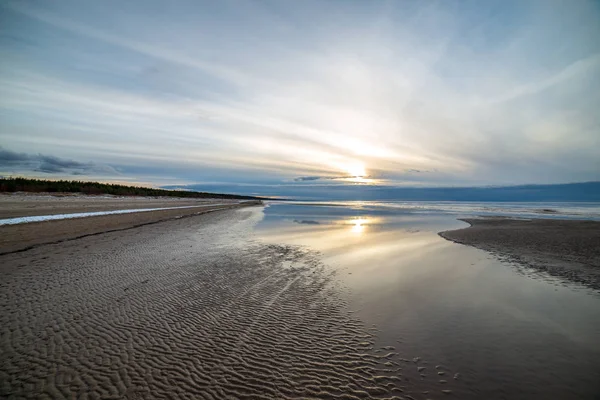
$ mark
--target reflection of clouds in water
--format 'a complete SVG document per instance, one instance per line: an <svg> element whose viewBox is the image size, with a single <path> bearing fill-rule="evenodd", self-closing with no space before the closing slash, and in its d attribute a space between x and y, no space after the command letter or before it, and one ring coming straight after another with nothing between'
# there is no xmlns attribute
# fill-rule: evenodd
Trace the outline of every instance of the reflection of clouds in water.
<svg viewBox="0 0 600 400"><path fill-rule="evenodd" d="M351 231L355 233L361 233L365 231L366 226L371 225L380 224L384 224L384 219L380 217L357 216L347 219L328 219L323 221L319 221L312 219L294 219L293 222L295 224L306 225L319 225L323 226L327 225L336 226L351 226Z"/></svg>
<svg viewBox="0 0 600 400"><path fill-rule="evenodd" d="M416 221L411 217L404 215L360 215L359 211L351 215L334 215L340 210L336 208L312 207L314 214L280 221L285 223L266 224L261 227L261 237L269 241L309 247L325 254L325 260L332 262L332 265L341 265L353 269L355 279L363 275L357 271L385 270L391 268L393 274L405 274L410 277L414 272L405 272L401 265L411 265L440 246L450 245L436 234L446 225L436 225L423 229L417 227L422 218Z"/></svg>
<svg viewBox="0 0 600 400"><path fill-rule="evenodd" d="M364 230L365 227L363 225L357 224L352 227L352 231L353 233L357 233L362 234Z"/></svg>
<svg viewBox="0 0 600 400"><path fill-rule="evenodd" d="M370 264L375 261L382 266L392 262L397 266L400 261L413 262L437 247L448 244L437 235L438 231L465 225L456 221L454 216L440 215L432 215L425 219L423 215L399 212L397 208L391 207L372 206L371 209L323 205L315 206L286 204L272 204L266 211L268 218L259 227L261 236L270 241L306 246L325 253L328 257L333 257L336 261L362 269L366 263Z"/></svg>
<svg viewBox="0 0 600 400"><path fill-rule="evenodd" d="M366 324L376 324L380 340L394 341L401 335L402 341L396 348L399 354L413 352L435 364L438 359L462 373L475 363L482 379L493 379L486 371L491 353L498 363L501 373L513 380L529 371L519 361L524 350L537 363L535 367L543 369L549 361L558 360L556 371L574 369L583 360L591 370L596 360L589 356L588 346L596 348L594 327L598 325L597 306L586 293L554 286L534 279L525 279L505 264L480 250L452 243L438 236L437 232L463 227L465 223L455 220L456 216L439 213L403 213L396 210L375 210L369 215L363 210L348 209L346 213L338 207L289 208L307 219L319 219L321 225L293 225L289 219L266 227L262 234L277 244L281 242L306 246L320 252L324 266L337 272L336 276L348 290L349 305ZM512 353L506 351L514 348L515 340L527 345ZM267 215L286 208L276 206L266 211ZM548 339L548 346L539 346L540 336ZM550 385L553 381L536 380L537 385ZM547 304L562 304L560 312ZM490 332L495 332L495 340L486 340ZM473 349L485 356L473 358ZM455 362L447 362L449 355Z"/></svg>
<svg viewBox="0 0 600 400"><path fill-rule="evenodd" d="M357 216L352 218L344 220L340 223L343 225L351 225L351 232L356 233L361 233L366 232L366 228L369 226L378 225L384 225L390 221L383 217L361 216Z"/></svg>

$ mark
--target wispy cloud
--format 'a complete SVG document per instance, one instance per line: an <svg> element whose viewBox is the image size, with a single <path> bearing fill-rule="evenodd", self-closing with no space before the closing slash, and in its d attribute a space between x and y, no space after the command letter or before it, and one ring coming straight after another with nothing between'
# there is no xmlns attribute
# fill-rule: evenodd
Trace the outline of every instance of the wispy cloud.
<svg viewBox="0 0 600 400"><path fill-rule="evenodd" d="M317 183L321 180L344 182L356 165L363 165L368 176L381 184L518 183L600 179L600 116L595 109L600 102L600 45L591 38L600 37L600 9L596 2L571 3L533 0L497 3L350 2L325 4L311 1L275 3L241 2L230 8L218 2L198 2L165 9L154 2L62 3L7 2L0 13L7 35L0 39L0 136L4 145L19 152L53 154L65 159L91 159L143 178L194 181L267 181ZM64 168L51 163L38 166L38 170Z"/></svg>

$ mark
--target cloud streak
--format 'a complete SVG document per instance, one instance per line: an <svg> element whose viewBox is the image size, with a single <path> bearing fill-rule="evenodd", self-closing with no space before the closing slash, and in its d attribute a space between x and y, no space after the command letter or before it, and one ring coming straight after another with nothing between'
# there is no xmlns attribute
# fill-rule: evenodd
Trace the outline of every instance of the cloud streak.
<svg viewBox="0 0 600 400"><path fill-rule="evenodd" d="M596 2L569 3L541 1L437 3L433 4L352 2L324 4L308 1L279 3L241 2L229 8L219 3L199 2L165 8L157 2L111 2L98 5L67 1L62 3L14 2L4 3L2 15L8 34L0 40L0 136L3 144L16 151L95 160L141 178L204 182L216 180L229 182L266 181L316 183L320 180L344 180L355 165L364 165L367 174L381 184L493 184L600 180L600 117L594 107L600 103L600 45L591 38L600 36L600 9ZM67 167L39 161L38 170L47 172Z"/></svg>

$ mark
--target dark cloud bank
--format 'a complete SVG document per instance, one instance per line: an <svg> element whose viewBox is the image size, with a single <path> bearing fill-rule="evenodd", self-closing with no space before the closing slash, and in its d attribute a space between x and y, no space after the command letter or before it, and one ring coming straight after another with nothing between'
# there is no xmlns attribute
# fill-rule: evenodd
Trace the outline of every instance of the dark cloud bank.
<svg viewBox="0 0 600 400"><path fill-rule="evenodd" d="M64 174L79 175L99 173L104 172L104 173L117 174L116 170L109 166L96 164L91 162L79 162L50 155L21 153L13 151L0 147L0 168L13 170L17 172L24 171L29 171L40 172L50 174Z"/></svg>

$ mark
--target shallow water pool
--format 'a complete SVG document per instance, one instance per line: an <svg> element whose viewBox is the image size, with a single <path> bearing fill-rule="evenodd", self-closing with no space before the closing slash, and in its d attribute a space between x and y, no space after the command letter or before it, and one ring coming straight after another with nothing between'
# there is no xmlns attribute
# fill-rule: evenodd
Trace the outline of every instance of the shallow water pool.
<svg viewBox="0 0 600 400"><path fill-rule="evenodd" d="M596 292L517 265L509 264L484 251L446 241L436 232L467 226L456 219L459 215L446 212L399 209L383 205L351 206L305 205L275 203L265 208L263 220L256 227L259 236L266 241L306 246L321 253L323 262L337 273L355 313L376 332L378 347L393 346L400 356L414 361L405 365L406 373L427 399L429 391L439 393L440 388L451 387L456 398L515 399L593 399L600 395L600 295ZM462 209L460 216L467 216Z"/></svg>

